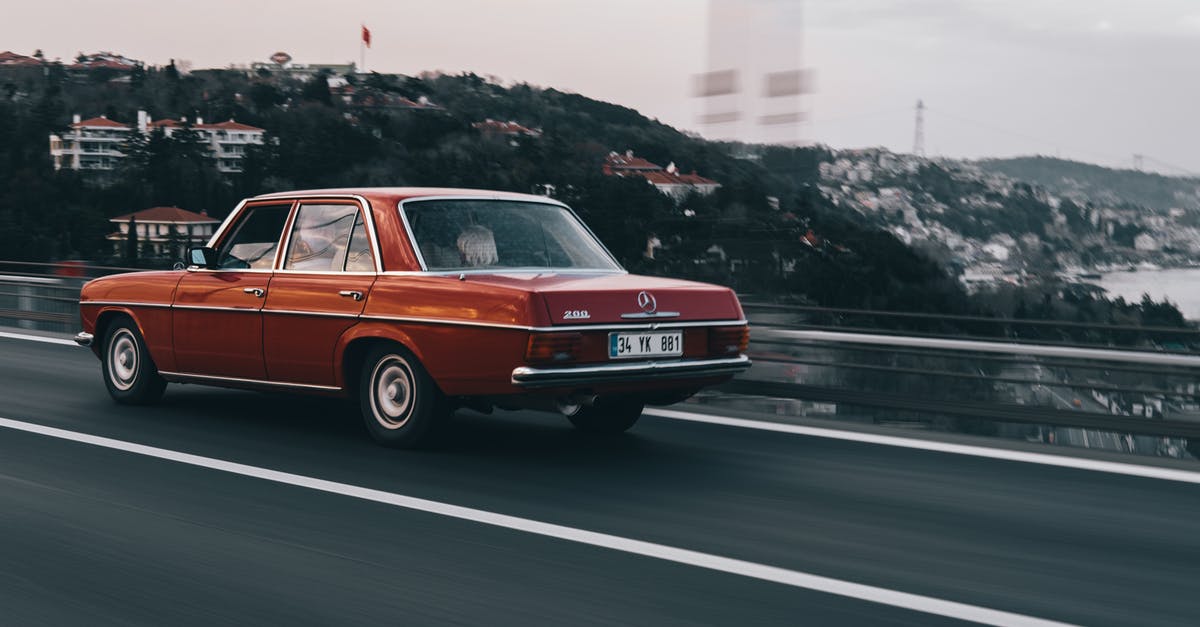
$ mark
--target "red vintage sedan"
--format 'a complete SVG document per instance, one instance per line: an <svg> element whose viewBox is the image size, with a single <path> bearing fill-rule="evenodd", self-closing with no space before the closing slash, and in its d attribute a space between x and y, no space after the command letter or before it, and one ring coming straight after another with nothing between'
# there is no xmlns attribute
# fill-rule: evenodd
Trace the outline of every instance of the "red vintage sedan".
<svg viewBox="0 0 1200 627"><path fill-rule="evenodd" d="M628 274L568 206L544 197L476 190L389 188L293 191L255 197L239 203L205 247L191 249L187 269L109 276L89 282L81 292L82 331L75 340L100 357L105 385L116 402L140 405L158 400L169 382L344 396L358 400L369 434L387 446L415 446L459 407L558 410L582 430L614 434L631 428L646 405L672 404L747 368L748 327L736 295L726 287Z"/></svg>

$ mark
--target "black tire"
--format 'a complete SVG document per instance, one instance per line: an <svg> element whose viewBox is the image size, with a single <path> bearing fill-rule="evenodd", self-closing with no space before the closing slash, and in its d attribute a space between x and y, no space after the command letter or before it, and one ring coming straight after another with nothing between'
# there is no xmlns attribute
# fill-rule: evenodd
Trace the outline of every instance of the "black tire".
<svg viewBox="0 0 1200 627"><path fill-rule="evenodd" d="M614 435L623 433L633 427L640 417L644 408L644 403L620 399L612 399L598 398L592 406L583 407L576 413L568 417L569 421L579 430L586 433L601 435Z"/></svg>
<svg viewBox="0 0 1200 627"><path fill-rule="evenodd" d="M371 349L364 360L359 382L359 404L367 430L377 443L394 448L416 448L429 443L435 433L448 419L448 405L442 393L420 363L409 351L398 345L385 345Z"/></svg>
<svg viewBox="0 0 1200 627"><path fill-rule="evenodd" d="M101 356L103 377L110 396L118 403L130 405L146 405L156 403L162 396L167 383L160 375L146 347L145 341L135 323L126 317L113 322L106 331Z"/></svg>

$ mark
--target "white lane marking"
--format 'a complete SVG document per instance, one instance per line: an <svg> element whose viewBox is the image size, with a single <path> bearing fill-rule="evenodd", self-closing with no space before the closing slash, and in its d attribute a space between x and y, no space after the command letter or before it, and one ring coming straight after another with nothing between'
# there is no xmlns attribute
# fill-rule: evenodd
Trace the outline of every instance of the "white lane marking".
<svg viewBox="0 0 1200 627"><path fill-rule="evenodd" d="M1014 613L871 586L758 563L502 514L227 461L0 417L0 427L176 462L287 485L305 488L394 506L638 555L919 612L990 625L1064 626L1068 624Z"/></svg>
<svg viewBox="0 0 1200 627"><path fill-rule="evenodd" d="M644 414L663 418L831 439L988 458L1093 471L1196 484L1200 484L1200 472L1120 462L1105 461L1051 454L943 442L904 437L823 428L656 408L646 410Z"/></svg>
<svg viewBox="0 0 1200 627"><path fill-rule="evenodd" d="M60 338L8 332L0 331L0 338L15 339L71 346L78 346L73 340Z"/></svg>

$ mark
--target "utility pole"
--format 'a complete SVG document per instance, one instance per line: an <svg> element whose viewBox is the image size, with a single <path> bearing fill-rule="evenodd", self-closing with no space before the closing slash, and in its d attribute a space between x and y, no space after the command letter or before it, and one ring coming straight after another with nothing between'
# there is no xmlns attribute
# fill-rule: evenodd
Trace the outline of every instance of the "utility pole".
<svg viewBox="0 0 1200 627"><path fill-rule="evenodd" d="M922 100L918 100L916 105L915 126L913 152L914 156L925 157L924 117L924 113L925 107Z"/></svg>

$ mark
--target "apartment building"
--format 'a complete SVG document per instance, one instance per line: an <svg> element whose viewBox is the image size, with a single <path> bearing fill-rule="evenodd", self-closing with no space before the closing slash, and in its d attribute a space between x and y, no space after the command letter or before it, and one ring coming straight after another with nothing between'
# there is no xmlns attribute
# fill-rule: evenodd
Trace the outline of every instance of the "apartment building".
<svg viewBox="0 0 1200 627"><path fill-rule="evenodd" d="M131 125L108 119L104 116L83 120L79 114L74 115L69 130L61 135L51 134L49 138L50 153L55 169L113 171L125 157L122 148L135 132L145 135L160 128L168 137L189 125L187 118L152 120L145 111L139 111L136 125ZM264 129L229 120L224 122L206 124L202 118L197 118L190 126L206 145L220 173L240 173L247 146L263 144Z"/></svg>

